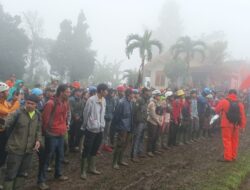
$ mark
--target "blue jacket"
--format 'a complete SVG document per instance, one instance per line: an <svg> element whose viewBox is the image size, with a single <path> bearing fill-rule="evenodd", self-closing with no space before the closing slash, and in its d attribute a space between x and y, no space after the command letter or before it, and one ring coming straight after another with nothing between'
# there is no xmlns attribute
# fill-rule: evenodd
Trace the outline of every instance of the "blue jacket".
<svg viewBox="0 0 250 190"><path fill-rule="evenodd" d="M204 115L206 110L206 107L208 103L206 97L205 97L201 95L201 96L198 97L197 102L198 108L198 112L199 116Z"/></svg>
<svg viewBox="0 0 250 190"><path fill-rule="evenodd" d="M125 131L130 132L132 128L133 119L132 104L125 96L124 98L120 99L115 111L114 116L113 122L115 126L117 131Z"/></svg>
<svg viewBox="0 0 250 190"><path fill-rule="evenodd" d="M109 121L111 121L113 118L113 116L115 108L115 100L114 98L110 96L106 96L106 106L105 119Z"/></svg>

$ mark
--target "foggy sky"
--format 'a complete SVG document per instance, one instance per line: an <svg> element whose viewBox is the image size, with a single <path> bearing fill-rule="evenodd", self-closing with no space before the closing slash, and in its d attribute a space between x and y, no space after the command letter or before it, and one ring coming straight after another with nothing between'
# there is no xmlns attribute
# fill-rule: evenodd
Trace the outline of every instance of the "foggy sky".
<svg viewBox="0 0 250 190"><path fill-rule="evenodd" d="M123 68L133 68L139 65L138 55L136 51L131 60L127 60L124 52L125 48L125 40L127 35L131 33L137 33L142 34L145 28L153 30L157 28L158 24L158 17L165 0L21 0L0 0L0 2L3 6L5 11L13 15L17 14L21 15L25 11L37 11L39 15L44 21L44 37L49 37L55 39L59 31L59 24L63 19L71 19L74 25L81 8L84 12L89 26L89 31L93 41L92 46L97 52L97 57L101 62L105 56L109 61L118 60L124 60ZM214 31L224 31L229 44L229 52L233 58L240 59L245 59L250 58L250 7L250 0L177 0L180 6L180 15L183 21L184 31L183 33L192 37L198 37L202 34L208 34Z"/></svg>

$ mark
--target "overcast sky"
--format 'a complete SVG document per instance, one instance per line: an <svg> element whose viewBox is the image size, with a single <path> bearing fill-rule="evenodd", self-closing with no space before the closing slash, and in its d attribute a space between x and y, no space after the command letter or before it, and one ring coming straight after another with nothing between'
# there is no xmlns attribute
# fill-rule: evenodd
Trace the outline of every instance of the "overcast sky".
<svg viewBox="0 0 250 190"><path fill-rule="evenodd" d="M145 28L154 30L158 25L158 17L165 0L0 0L0 2L3 6L5 11L14 14L20 14L27 11L37 11L44 21L44 36L55 39L59 31L59 25L62 20L69 19L75 23L81 8L86 15L90 33L93 41L92 48L98 51L98 59L102 61L104 57L111 61L115 59L120 60L124 60L123 68L132 68L134 65L139 66L139 61L137 58L138 54L133 55L133 59L128 61L124 53L126 36L131 33L142 33ZM180 14L183 21L184 29L184 34L193 37L199 36L203 33L208 34L214 31L224 31L229 44L229 51L234 58L241 59L250 58L250 0L177 0L180 6Z"/></svg>

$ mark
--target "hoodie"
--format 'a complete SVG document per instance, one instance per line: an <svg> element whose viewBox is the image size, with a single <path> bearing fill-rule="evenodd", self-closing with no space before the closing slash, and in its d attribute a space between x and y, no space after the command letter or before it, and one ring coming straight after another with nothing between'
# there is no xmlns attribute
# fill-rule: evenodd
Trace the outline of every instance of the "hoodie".
<svg viewBox="0 0 250 190"><path fill-rule="evenodd" d="M7 101L11 102L9 101L12 101L14 94L16 91L20 90L20 86L19 86L22 82L23 84L23 80L16 80L15 84L11 89L10 87L9 94L7 100Z"/></svg>

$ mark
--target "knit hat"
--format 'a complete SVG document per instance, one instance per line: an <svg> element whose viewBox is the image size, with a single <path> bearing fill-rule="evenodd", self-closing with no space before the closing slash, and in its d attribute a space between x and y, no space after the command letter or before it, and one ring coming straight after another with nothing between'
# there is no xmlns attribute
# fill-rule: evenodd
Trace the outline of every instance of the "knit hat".
<svg viewBox="0 0 250 190"><path fill-rule="evenodd" d="M39 102L39 99L36 95L32 94L31 95L30 94L26 100L27 101L31 101L37 103Z"/></svg>

